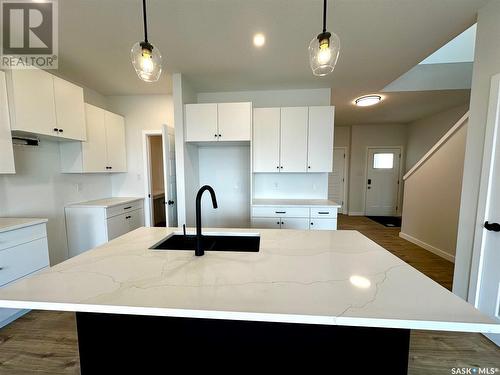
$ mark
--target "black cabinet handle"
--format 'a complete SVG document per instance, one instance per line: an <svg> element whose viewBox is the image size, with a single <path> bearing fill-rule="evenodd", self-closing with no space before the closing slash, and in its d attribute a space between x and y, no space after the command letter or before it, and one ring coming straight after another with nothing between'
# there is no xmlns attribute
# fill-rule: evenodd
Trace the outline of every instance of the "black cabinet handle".
<svg viewBox="0 0 500 375"><path fill-rule="evenodd" d="M132 208L132 206L128 206L123 208L125 209L123 210L127 210Z"/></svg>
<svg viewBox="0 0 500 375"><path fill-rule="evenodd" d="M284 222L281 222L282 225L284 225Z"/></svg>
<svg viewBox="0 0 500 375"><path fill-rule="evenodd" d="M275 211L276 214L286 214L286 211Z"/></svg>
<svg viewBox="0 0 500 375"><path fill-rule="evenodd" d="M487 220L484 225L484 228L489 231L498 232L500 232L500 224L498 223L489 223Z"/></svg>
<svg viewBox="0 0 500 375"><path fill-rule="evenodd" d="M318 214L324 215L329 214L329 212L318 212Z"/></svg>
<svg viewBox="0 0 500 375"><path fill-rule="evenodd" d="M311 169L311 166L308 166L308 169Z"/></svg>
<svg viewBox="0 0 500 375"><path fill-rule="evenodd" d="M57 132L60 130L58 128L54 128L53 131Z"/></svg>
<svg viewBox="0 0 500 375"><path fill-rule="evenodd" d="M58 132L62 133L63 131L63 129L59 129Z"/></svg>
<svg viewBox="0 0 500 375"><path fill-rule="evenodd" d="M310 224L311 226L315 224L313 223L312 221Z"/></svg>
<svg viewBox="0 0 500 375"><path fill-rule="evenodd" d="M131 218L131 216L127 216L124 218L129 219Z"/></svg>
<svg viewBox="0 0 500 375"><path fill-rule="evenodd" d="M214 137L217 138L219 136L216 134L214 134Z"/></svg>
<svg viewBox="0 0 500 375"><path fill-rule="evenodd" d="M173 205L175 202L172 200L168 200L167 204L168 202L168 205Z"/></svg>
<svg viewBox="0 0 500 375"><path fill-rule="evenodd" d="M280 223L278 220L277 224L279 225Z"/></svg>
<svg viewBox="0 0 500 375"><path fill-rule="evenodd" d="M280 169L283 169L283 166L280 166Z"/></svg>
<svg viewBox="0 0 500 375"><path fill-rule="evenodd" d="M221 136L221 134L218 134L219 139Z"/></svg>
<svg viewBox="0 0 500 375"><path fill-rule="evenodd" d="M279 169L281 167L278 166L275 168Z"/></svg>

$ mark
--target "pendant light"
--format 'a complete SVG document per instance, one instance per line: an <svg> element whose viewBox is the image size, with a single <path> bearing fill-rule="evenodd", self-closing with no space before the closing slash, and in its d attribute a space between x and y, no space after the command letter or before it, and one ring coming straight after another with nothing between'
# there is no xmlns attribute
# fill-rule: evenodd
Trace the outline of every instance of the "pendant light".
<svg viewBox="0 0 500 375"><path fill-rule="evenodd" d="M143 0L143 11L144 33L144 41L135 43L131 50L131 57L132 63L137 74L140 79L146 82L157 82L162 72L161 60L161 52L148 41L146 5L146 0Z"/></svg>
<svg viewBox="0 0 500 375"><path fill-rule="evenodd" d="M323 9L323 31L317 37L313 38L309 45L309 52L310 64L312 71L315 76L324 76L332 72L334 69L338 59L340 50L340 40L336 34L326 31L327 5L327 0L324 0Z"/></svg>

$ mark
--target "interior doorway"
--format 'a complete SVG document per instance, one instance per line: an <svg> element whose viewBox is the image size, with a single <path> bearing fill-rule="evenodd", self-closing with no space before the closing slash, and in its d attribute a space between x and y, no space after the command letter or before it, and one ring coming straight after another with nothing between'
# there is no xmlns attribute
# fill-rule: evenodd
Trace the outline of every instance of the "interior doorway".
<svg viewBox="0 0 500 375"><path fill-rule="evenodd" d="M145 226L168 227L177 227L176 188L175 159L175 152L174 129L168 127L164 124L161 130L147 131L143 131L144 166L145 170Z"/></svg>
<svg viewBox="0 0 500 375"><path fill-rule="evenodd" d="M340 212L346 215L347 211L347 187L348 155L346 147L335 147L333 153L333 171L329 175L328 189L329 193L328 198L341 205Z"/></svg>
<svg viewBox="0 0 500 375"><path fill-rule="evenodd" d="M401 163L402 147L368 147L367 152L366 179L365 208L365 216L398 216L400 213L400 195L401 167Z"/></svg>

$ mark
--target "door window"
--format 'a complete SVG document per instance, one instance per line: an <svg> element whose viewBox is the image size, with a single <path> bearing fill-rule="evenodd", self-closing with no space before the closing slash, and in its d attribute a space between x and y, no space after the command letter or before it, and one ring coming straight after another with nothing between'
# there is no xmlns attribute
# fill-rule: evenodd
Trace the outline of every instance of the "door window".
<svg viewBox="0 0 500 375"><path fill-rule="evenodd" d="M391 169L393 168L394 160L394 154L392 153L374 153L373 160L373 168L376 169Z"/></svg>

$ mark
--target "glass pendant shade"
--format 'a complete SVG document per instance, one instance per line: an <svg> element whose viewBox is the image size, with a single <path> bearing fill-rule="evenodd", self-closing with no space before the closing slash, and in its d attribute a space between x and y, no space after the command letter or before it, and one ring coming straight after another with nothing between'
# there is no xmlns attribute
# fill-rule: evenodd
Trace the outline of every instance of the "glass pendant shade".
<svg viewBox="0 0 500 375"><path fill-rule="evenodd" d="M131 57L132 63L137 74L140 79L146 82L157 82L162 72L162 67L161 63L162 58L159 49L147 42L139 42L134 44L131 50Z"/></svg>
<svg viewBox="0 0 500 375"><path fill-rule="evenodd" d="M309 45L309 54L310 64L312 71L315 76L324 76L332 72L334 69L338 59L340 50L340 38L334 33L324 32L312 39Z"/></svg>

